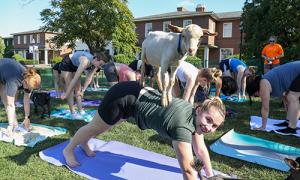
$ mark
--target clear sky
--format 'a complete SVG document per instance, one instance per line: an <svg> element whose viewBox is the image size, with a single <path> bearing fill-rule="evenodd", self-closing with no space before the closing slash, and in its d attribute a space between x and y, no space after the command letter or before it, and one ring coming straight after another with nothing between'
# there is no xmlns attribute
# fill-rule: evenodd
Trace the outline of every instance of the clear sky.
<svg viewBox="0 0 300 180"><path fill-rule="evenodd" d="M33 30L37 29L42 26L42 22L40 19L40 12L44 9L48 7L50 0L0 0L0 36L6 37L13 33ZM128 5L134 16L135 17L141 17L151 15L172 12L176 11L176 8L182 6L186 7L189 11L194 11L197 4L204 4L207 11L222 12L241 11L245 0L127 0L129 1Z"/></svg>

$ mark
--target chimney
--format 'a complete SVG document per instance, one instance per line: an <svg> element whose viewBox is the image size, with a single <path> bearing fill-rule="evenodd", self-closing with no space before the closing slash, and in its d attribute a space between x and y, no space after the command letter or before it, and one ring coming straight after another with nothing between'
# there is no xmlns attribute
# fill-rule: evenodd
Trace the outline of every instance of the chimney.
<svg viewBox="0 0 300 180"><path fill-rule="evenodd" d="M205 6L202 4L198 4L196 8L196 12L205 12Z"/></svg>
<svg viewBox="0 0 300 180"><path fill-rule="evenodd" d="M182 7L177 7L177 12L187 11L187 9L185 7L181 6Z"/></svg>

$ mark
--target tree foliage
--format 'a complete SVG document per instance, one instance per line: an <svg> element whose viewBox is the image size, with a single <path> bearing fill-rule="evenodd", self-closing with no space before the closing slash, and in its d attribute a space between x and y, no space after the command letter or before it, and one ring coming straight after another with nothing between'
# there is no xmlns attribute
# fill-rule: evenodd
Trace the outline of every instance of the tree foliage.
<svg viewBox="0 0 300 180"><path fill-rule="evenodd" d="M245 32L245 42L242 50L245 57L245 59L259 59L261 55L261 51L264 46L268 42L268 38L273 35L277 36L279 45L281 44L285 52L285 56L283 59L285 62L293 60L300 59L300 0L247 0L244 5L242 17L243 29L244 34Z"/></svg>
<svg viewBox="0 0 300 180"><path fill-rule="evenodd" d="M65 43L70 43L69 47L75 47L75 39L80 39L87 44L91 52L95 52L104 51L104 48L110 40L113 44L114 50L118 53L126 54L128 56L134 56L137 49L135 45L138 40L134 31L135 26L133 22L133 16L127 6L127 1L117 0L51 0L51 8L45 9L40 13L44 24L44 29L52 31L60 32L62 33L58 35L52 40L61 47Z"/></svg>
<svg viewBox="0 0 300 180"><path fill-rule="evenodd" d="M3 38L0 36L0 58L3 58L4 50L5 50L5 46Z"/></svg>

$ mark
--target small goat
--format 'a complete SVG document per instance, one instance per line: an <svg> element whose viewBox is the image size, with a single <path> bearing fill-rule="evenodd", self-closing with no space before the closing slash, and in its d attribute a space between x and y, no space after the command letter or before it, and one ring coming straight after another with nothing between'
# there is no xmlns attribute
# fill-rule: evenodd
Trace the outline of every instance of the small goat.
<svg viewBox="0 0 300 180"><path fill-rule="evenodd" d="M216 36L218 33L210 33L207 29L203 29L199 26L194 24L189 25L184 28L179 27L175 26L169 24L169 29L173 32L166 32L158 31L150 32L142 44L142 54L141 58L143 62L141 72L142 76L141 80L141 84L144 85L145 63L150 64L156 67L157 71L157 79L159 88L162 92L162 97L161 102L162 106L167 106L172 100L172 88L174 84L175 80L176 71L178 66L180 62L184 61L187 57L187 55L193 56L196 54L198 47L200 43L200 39L203 35L208 36ZM170 76L167 70L170 66L171 71Z"/></svg>
<svg viewBox="0 0 300 180"><path fill-rule="evenodd" d="M290 167L291 174L285 179L288 180L299 180L300 178L300 157L296 158L296 160L291 159L287 158L284 159L285 163Z"/></svg>

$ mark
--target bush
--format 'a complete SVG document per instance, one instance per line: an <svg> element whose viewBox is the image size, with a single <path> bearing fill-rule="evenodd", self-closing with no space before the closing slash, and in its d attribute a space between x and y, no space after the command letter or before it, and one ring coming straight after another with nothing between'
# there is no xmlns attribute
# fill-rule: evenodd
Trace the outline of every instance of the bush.
<svg viewBox="0 0 300 180"><path fill-rule="evenodd" d="M185 61L186 61L192 64L196 67L198 68L202 68L203 66L202 61L199 57L193 56L188 56Z"/></svg>
<svg viewBox="0 0 300 180"><path fill-rule="evenodd" d="M26 61L25 57L24 59L20 54L15 54L11 57L17 60L15 61Z"/></svg>
<svg viewBox="0 0 300 180"><path fill-rule="evenodd" d="M62 61L63 58L59 56L55 56L52 60L51 58L51 63L54 64L55 64Z"/></svg>
<svg viewBox="0 0 300 180"><path fill-rule="evenodd" d="M130 57L124 54L118 54L114 56L114 61L118 63L129 64L134 60L132 59L136 59L134 57Z"/></svg>

